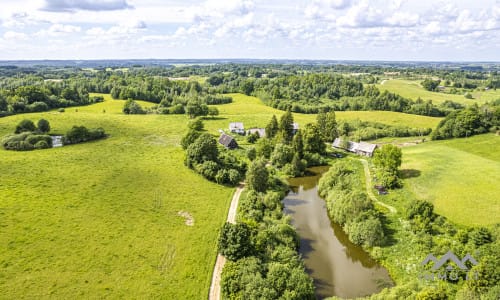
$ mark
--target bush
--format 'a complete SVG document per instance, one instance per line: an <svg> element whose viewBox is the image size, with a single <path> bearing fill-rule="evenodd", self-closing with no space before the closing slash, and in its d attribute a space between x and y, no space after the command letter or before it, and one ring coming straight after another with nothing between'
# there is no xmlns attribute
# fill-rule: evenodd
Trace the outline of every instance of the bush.
<svg viewBox="0 0 500 300"><path fill-rule="evenodd" d="M64 144L74 144L99 139L106 137L104 129L98 128L94 130L90 130L83 126L73 126L66 134L64 137Z"/></svg>
<svg viewBox="0 0 500 300"><path fill-rule="evenodd" d="M145 112L141 106L135 101L131 99L129 99L129 101L128 99L124 105L123 110L123 112L126 114L145 114Z"/></svg>
<svg viewBox="0 0 500 300"><path fill-rule="evenodd" d="M47 120L43 119L40 119L37 124L38 131L42 133L46 133L50 131L50 124Z"/></svg>
<svg viewBox="0 0 500 300"><path fill-rule="evenodd" d="M42 102L35 102L31 104L26 106L25 110L28 112L41 112L49 110L49 106L46 103Z"/></svg>
<svg viewBox="0 0 500 300"><path fill-rule="evenodd" d="M60 108L59 107L58 112L63 113L61 112L65 112L65 109L64 108Z"/></svg>
<svg viewBox="0 0 500 300"><path fill-rule="evenodd" d="M244 223L233 224L229 223L225 223L222 229L219 239L219 252L231 261L235 261L244 257L249 256L252 252L252 245L250 241L251 235L251 231L249 227Z"/></svg>
<svg viewBox="0 0 500 300"><path fill-rule="evenodd" d="M41 140L37 142L34 146L35 149L43 149L50 148L49 144L45 141L43 140Z"/></svg>
<svg viewBox="0 0 500 300"><path fill-rule="evenodd" d="M218 173L219 169L219 167L217 163L213 161L206 161L204 162L195 166L195 170L200 174L206 178L213 181Z"/></svg>
<svg viewBox="0 0 500 300"><path fill-rule="evenodd" d="M24 119L16 126L15 133L18 134L22 132L32 132L36 131L36 127L34 123L30 120L26 119Z"/></svg>

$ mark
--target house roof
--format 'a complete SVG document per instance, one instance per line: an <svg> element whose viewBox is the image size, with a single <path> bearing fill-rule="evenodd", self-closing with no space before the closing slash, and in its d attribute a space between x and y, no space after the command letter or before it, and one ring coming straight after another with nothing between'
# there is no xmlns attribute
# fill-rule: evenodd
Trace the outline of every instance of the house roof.
<svg viewBox="0 0 500 300"><path fill-rule="evenodd" d="M232 129L239 129L243 130L244 128L243 123L241 122L232 122L229 124L229 128Z"/></svg>
<svg viewBox="0 0 500 300"><path fill-rule="evenodd" d="M373 153L377 146L378 145L374 144L363 142L359 142L358 145L357 150L369 153Z"/></svg>
<svg viewBox="0 0 500 300"><path fill-rule="evenodd" d="M346 150L352 152L360 151L368 153L373 153L377 146L376 144L373 144L365 142L358 142L360 143L349 141L348 146ZM333 143L332 146L336 148L343 148L342 143L342 139L340 138L336 138Z"/></svg>
<svg viewBox="0 0 500 300"><path fill-rule="evenodd" d="M233 142L237 145L237 144L233 137L226 134L221 134L218 141L219 143L228 148L232 141Z"/></svg>

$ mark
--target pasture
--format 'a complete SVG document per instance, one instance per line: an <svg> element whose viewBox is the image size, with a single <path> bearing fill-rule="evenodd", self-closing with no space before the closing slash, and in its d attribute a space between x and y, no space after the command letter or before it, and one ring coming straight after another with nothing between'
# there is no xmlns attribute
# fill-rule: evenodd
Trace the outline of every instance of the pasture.
<svg viewBox="0 0 500 300"><path fill-rule="evenodd" d="M463 139L458 139L442 141L435 141L403 148L403 163L401 169L411 177L404 180L404 189L414 194L417 199L431 201L435 206L436 212L448 218L455 223L472 226L491 225L499 222L500 208L500 188L498 184L500 180L500 137L493 134L486 134Z"/></svg>
<svg viewBox="0 0 500 300"><path fill-rule="evenodd" d="M430 100L435 104L438 104L448 100L467 105L471 105L475 103L481 104L489 101L493 101L500 98L500 90L494 91L495 90L483 91L474 91L471 93L474 99L466 99L464 95L448 94L440 92L433 92L425 90L420 84L420 81L393 79L390 80L386 80L381 84L376 85L381 91L386 90L401 95L401 96L415 100L419 97L425 101Z"/></svg>
<svg viewBox="0 0 500 300"><path fill-rule="evenodd" d="M207 181L183 166L184 155L179 142L186 129L187 117L162 115L125 115L121 113L123 101L112 100L107 95L105 102L85 107L67 108L65 113L51 112L19 115L0 119L0 136L12 132L17 122L25 118L36 121L41 117L49 120L54 132L64 133L73 125L84 125L91 128L102 126L110 136L105 140L57 148L27 152L0 151L0 282L1 298L10 299L27 298L36 299L59 298L139 298L206 299L216 254L216 243L219 230L225 219L233 190ZM194 219L194 226L186 226L184 217L177 215L181 211L189 213Z"/></svg>

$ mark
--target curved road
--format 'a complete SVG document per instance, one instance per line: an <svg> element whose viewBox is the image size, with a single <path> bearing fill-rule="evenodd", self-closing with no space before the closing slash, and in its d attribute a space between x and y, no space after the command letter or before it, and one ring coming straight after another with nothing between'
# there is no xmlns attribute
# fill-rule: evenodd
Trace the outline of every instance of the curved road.
<svg viewBox="0 0 500 300"><path fill-rule="evenodd" d="M397 212L396 208L390 205L384 203L378 200L374 194L372 188L372 184L370 171L368 166L368 162L364 159L358 159L361 161L364 167L364 171L366 180L365 179L366 185L366 190L368 195L371 200L380 205L388 209L391 213L395 213Z"/></svg>
<svg viewBox="0 0 500 300"><path fill-rule="evenodd" d="M225 257L217 253L217 257L213 272L211 285L210 287L208 300L219 300L221 297L221 290L220 283L222 271L226 261ZM233 195L228 214L227 218L227 222L235 224L236 220L236 215L237 211L238 203L241 193L244 188L244 184L240 184Z"/></svg>

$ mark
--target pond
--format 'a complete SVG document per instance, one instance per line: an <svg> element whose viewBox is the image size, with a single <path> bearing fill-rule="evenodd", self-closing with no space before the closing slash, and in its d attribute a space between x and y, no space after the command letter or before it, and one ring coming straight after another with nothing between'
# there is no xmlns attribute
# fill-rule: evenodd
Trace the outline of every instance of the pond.
<svg viewBox="0 0 500 300"><path fill-rule="evenodd" d="M284 200L284 212L292 217L292 222L300 237L300 252L303 257L307 271L314 280L317 297L321 299L332 296L347 298L352 298L370 295L379 291L386 287L394 285L386 269L381 266L360 247L350 242L340 226L330 221L327 212L325 201L318 195L317 186L319 179L323 173L327 171L329 167L316 167L308 170L315 175L289 179L292 190Z"/></svg>

